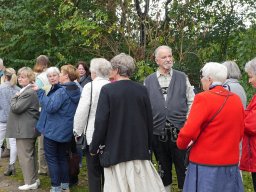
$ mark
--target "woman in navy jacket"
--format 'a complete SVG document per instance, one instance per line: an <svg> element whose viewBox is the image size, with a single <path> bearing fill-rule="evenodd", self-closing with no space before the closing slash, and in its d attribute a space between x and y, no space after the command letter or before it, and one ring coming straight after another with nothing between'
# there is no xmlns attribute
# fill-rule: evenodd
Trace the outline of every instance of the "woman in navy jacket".
<svg viewBox="0 0 256 192"><path fill-rule="evenodd" d="M150 160L151 156L153 129L153 120L150 102L146 88L141 84L134 82L129 79L135 67L133 58L130 56L122 53L112 58L111 63L113 69L111 74L116 82L104 85L101 90L97 107L95 122L95 128L90 146L90 152L92 155L97 153L98 149L105 145L103 154L100 154L100 158L104 157L105 161L101 161L101 164L104 168L104 175L105 179L104 186L104 192L114 192L127 191L131 192L135 191L146 192L156 192L165 191L164 187L160 178L153 166Z"/></svg>
<svg viewBox="0 0 256 192"><path fill-rule="evenodd" d="M37 90L37 92L40 104L42 107L42 111L36 128L44 135L44 146L46 159L49 169L51 180L52 187L51 192L69 191L69 175L68 158L69 144L71 140L73 133L73 120L74 116L80 97L80 89L74 81L78 78L78 75L75 68L71 65L65 65L61 67L61 72L59 75L59 80L61 84L55 84L58 82L50 81L53 86L47 96L44 90L40 89L35 85L33 90ZM47 71L48 78L52 68L49 68ZM58 73L58 69L54 70Z"/></svg>

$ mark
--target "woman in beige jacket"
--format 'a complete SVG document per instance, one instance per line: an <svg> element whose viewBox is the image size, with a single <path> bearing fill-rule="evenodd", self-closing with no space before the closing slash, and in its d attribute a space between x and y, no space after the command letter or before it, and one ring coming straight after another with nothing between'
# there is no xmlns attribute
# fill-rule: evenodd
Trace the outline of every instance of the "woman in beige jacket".
<svg viewBox="0 0 256 192"><path fill-rule="evenodd" d="M39 103L36 92L32 89L31 84L35 81L35 77L34 73L30 67L24 67L18 70L18 83L22 88L11 101L11 108L7 123L7 127L6 138L16 138L17 149L19 162L21 167L24 179L25 184L23 186L19 186L19 190L24 190L37 189L40 184L38 178L35 143L38 135L35 130L35 126L39 117Z"/></svg>

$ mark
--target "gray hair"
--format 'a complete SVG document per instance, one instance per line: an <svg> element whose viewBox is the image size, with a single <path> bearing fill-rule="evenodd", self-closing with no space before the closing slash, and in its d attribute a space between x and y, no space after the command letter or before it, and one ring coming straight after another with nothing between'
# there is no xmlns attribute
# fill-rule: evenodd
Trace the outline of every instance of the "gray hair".
<svg viewBox="0 0 256 192"><path fill-rule="evenodd" d="M110 60L112 61L110 61L113 68L113 69L117 69L120 76L129 77L132 75L135 69L135 62L133 58L131 56L124 53L120 53L120 54L115 56L115 57Z"/></svg>
<svg viewBox="0 0 256 192"><path fill-rule="evenodd" d="M241 72L237 64L233 61L224 61L226 62L222 63L227 69L228 74L227 78L230 79L228 78L236 79L240 79L241 77Z"/></svg>
<svg viewBox="0 0 256 192"><path fill-rule="evenodd" d="M246 73L251 72L255 75L256 75L256 56L255 58L251 60L245 64L245 72L248 72Z"/></svg>
<svg viewBox="0 0 256 192"><path fill-rule="evenodd" d="M103 58L95 58L90 61L90 70L91 72L95 72L97 77L108 78L110 71L112 68L111 63L105 59Z"/></svg>
<svg viewBox="0 0 256 192"><path fill-rule="evenodd" d="M157 58L160 50L162 49L166 49L170 51L171 55L172 54L172 50L169 46L165 45L163 45L158 47L157 47L154 52L155 59L156 58Z"/></svg>
<svg viewBox="0 0 256 192"><path fill-rule="evenodd" d="M46 73L47 77L50 73L51 74L55 73L59 75L60 74L60 70L56 67L49 67L46 71Z"/></svg>
<svg viewBox="0 0 256 192"><path fill-rule="evenodd" d="M219 63L215 62L209 62L208 64L207 62L201 70L203 76L206 77L210 77L213 81L214 82L219 82L224 83L227 78L227 68L223 65Z"/></svg>

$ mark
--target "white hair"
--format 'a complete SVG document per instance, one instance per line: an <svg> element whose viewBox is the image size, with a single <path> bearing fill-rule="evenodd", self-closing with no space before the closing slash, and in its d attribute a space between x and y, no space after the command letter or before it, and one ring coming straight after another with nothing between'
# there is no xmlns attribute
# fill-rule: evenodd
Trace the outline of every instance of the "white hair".
<svg viewBox="0 0 256 192"><path fill-rule="evenodd" d="M250 72L254 74L255 76L256 74L256 56L255 58L251 60L245 64L245 72L248 72L246 73Z"/></svg>
<svg viewBox="0 0 256 192"><path fill-rule="evenodd" d="M51 74L55 73L59 75L60 74L60 70L56 67L49 67L46 71L46 73L47 77L50 73Z"/></svg>
<svg viewBox="0 0 256 192"><path fill-rule="evenodd" d="M204 66L201 70L203 76L206 77L210 77L213 81L214 82L219 82L224 83L227 78L227 68L223 65L219 63L215 62L209 62L204 65Z"/></svg>
<svg viewBox="0 0 256 192"><path fill-rule="evenodd" d="M108 78L110 71L112 68L111 63L105 59L103 58L95 58L90 61L90 70L91 72L95 72L97 77Z"/></svg>
<svg viewBox="0 0 256 192"><path fill-rule="evenodd" d="M228 78L236 79L240 79L241 77L241 72L238 65L233 61L224 61L226 62L222 63L226 68L227 66L228 77L226 78L230 79Z"/></svg>
<svg viewBox="0 0 256 192"><path fill-rule="evenodd" d="M155 59L156 58L158 58L158 53L159 55L160 50L164 49L169 50L169 51L172 55L172 50L169 46L165 45L164 45L157 47L154 52Z"/></svg>

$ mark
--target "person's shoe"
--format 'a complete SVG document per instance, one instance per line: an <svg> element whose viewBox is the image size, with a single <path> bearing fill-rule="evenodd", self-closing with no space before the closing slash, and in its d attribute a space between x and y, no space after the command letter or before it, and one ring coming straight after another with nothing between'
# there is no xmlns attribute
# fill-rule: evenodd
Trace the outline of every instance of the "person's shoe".
<svg viewBox="0 0 256 192"><path fill-rule="evenodd" d="M53 187L52 185L50 192L62 192L62 191L60 186L56 187Z"/></svg>
<svg viewBox="0 0 256 192"><path fill-rule="evenodd" d="M49 175L48 174L47 172L42 172L38 170L38 175L45 176Z"/></svg>
<svg viewBox="0 0 256 192"><path fill-rule="evenodd" d="M10 157L10 149L5 148L2 154L1 155L2 158L5 158Z"/></svg>
<svg viewBox="0 0 256 192"><path fill-rule="evenodd" d="M69 187L69 183L61 183L61 192L70 192Z"/></svg>
<svg viewBox="0 0 256 192"><path fill-rule="evenodd" d="M37 182L34 183L30 185L26 184L18 187L19 190L24 190L22 191L28 190L37 189L38 187Z"/></svg>
<svg viewBox="0 0 256 192"><path fill-rule="evenodd" d="M40 185L41 184L39 179L36 180L36 181L38 188Z"/></svg>
<svg viewBox="0 0 256 192"><path fill-rule="evenodd" d="M9 164L7 169L4 173L5 176L8 176L15 175L16 172L14 164Z"/></svg>
<svg viewBox="0 0 256 192"><path fill-rule="evenodd" d="M62 192L70 192L70 189L62 189Z"/></svg>

